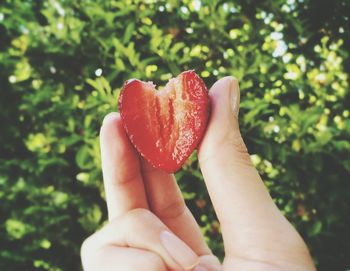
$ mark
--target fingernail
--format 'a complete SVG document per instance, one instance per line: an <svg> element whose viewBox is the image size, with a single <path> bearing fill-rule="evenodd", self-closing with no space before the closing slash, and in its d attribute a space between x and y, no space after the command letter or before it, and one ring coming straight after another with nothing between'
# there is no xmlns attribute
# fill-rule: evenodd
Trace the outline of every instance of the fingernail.
<svg viewBox="0 0 350 271"><path fill-rule="evenodd" d="M168 231L162 231L160 235L160 239L162 244L167 251L178 264L186 270L190 270L195 266L198 264L199 260L197 255L193 252L191 248L176 236L172 233Z"/></svg>
<svg viewBox="0 0 350 271"><path fill-rule="evenodd" d="M238 117L239 112L240 94L239 86L238 81L236 78L231 76L230 85L230 94L231 104L231 108L236 117Z"/></svg>
<svg viewBox="0 0 350 271"><path fill-rule="evenodd" d="M208 269L204 267L200 266L196 266L193 270L194 271L208 271Z"/></svg>

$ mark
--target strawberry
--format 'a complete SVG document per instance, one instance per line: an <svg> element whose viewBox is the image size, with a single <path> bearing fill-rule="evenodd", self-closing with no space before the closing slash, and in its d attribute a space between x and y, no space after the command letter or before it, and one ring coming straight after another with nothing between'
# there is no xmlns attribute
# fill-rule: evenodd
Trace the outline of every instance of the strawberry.
<svg viewBox="0 0 350 271"><path fill-rule="evenodd" d="M142 156L151 164L155 167L170 173L177 171L183 164L199 143L205 131L209 117L210 107L210 101L208 95L208 91L203 81L193 70L183 72L168 82L164 89L158 92L152 82L143 82L136 79L128 80L124 85L120 96L119 107L123 125L130 140Z"/></svg>

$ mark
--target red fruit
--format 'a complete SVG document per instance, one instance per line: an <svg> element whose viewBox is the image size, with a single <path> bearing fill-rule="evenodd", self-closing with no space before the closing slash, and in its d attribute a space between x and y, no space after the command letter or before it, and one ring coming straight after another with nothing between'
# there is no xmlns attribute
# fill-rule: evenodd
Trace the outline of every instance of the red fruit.
<svg viewBox="0 0 350 271"><path fill-rule="evenodd" d="M208 95L208 91L204 83L198 75L193 71L186 71L169 81L163 90L157 91L152 83L133 79L126 82L122 90L119 102L119 107L123 125L132 143L144 158L155 167L162 169L170 173L178 170L199 143L205 131L208 120L210 109L210 101Z"/></svg>

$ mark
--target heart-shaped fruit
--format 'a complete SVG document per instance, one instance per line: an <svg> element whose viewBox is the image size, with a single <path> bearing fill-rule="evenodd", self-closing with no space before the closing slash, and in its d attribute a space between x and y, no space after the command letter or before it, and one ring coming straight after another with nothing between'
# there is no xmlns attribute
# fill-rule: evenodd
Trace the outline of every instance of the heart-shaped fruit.
<svg viewBox="0 0 350 271"><path fill-rule="evenodd" d="M199 143L205 131L207 124L210 111L210 101L208 95L208 91L203 81L193 70L183 72L169 81L163 90L157 92L153 83L133 79L126 82L123 88L120 96L119 105L123 125L131 141L144 158L155 167L162 169L170 173L178 170Z"/></svg>

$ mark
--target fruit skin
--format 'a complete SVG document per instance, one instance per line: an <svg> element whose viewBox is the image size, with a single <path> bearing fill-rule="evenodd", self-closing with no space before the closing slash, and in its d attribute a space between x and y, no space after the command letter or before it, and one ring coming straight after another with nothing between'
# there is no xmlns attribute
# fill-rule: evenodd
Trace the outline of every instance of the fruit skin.
<svg viewBox="0 0 350 271"><path fill-rule="evenodd" d="M135 79L128 80L124 85L119 100L119 107L123 125L130 140L135 147L146 160L155 167L170 173L177 171L183 164L200 142L203 136L208 122L210 111L210 101L207 88L202 80L193 70L182 72L182 73L168 82L164 89L160 91L156 91L155 86L149 82L145 82Z"/></svg>

